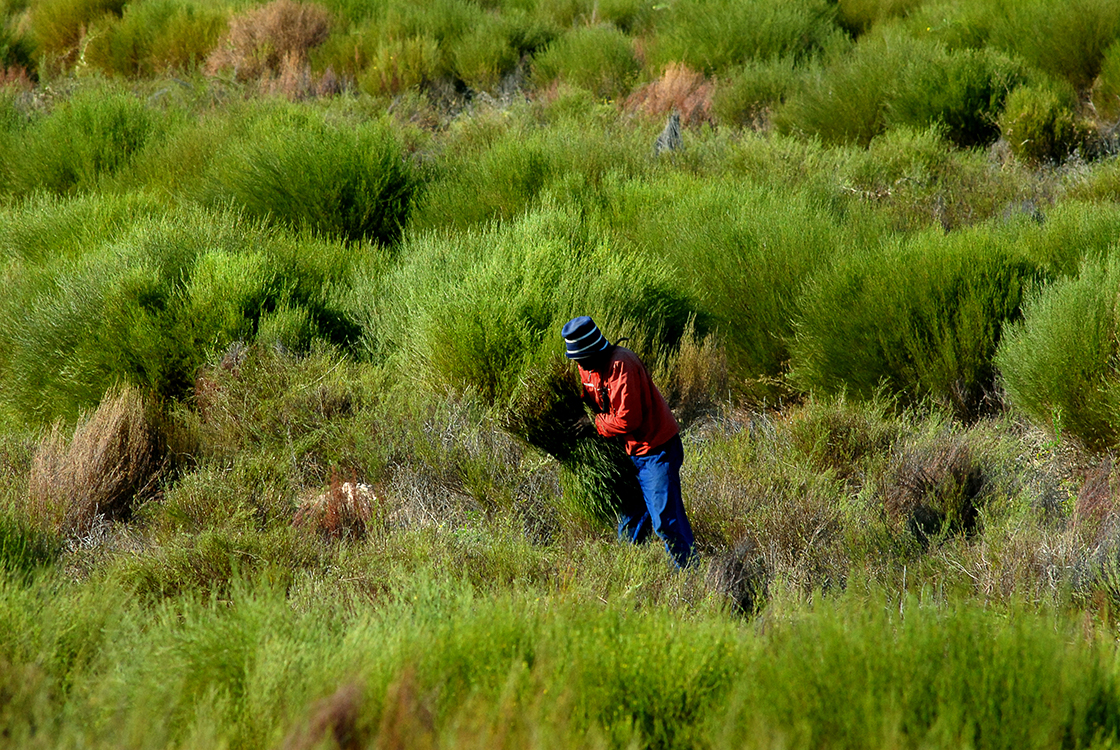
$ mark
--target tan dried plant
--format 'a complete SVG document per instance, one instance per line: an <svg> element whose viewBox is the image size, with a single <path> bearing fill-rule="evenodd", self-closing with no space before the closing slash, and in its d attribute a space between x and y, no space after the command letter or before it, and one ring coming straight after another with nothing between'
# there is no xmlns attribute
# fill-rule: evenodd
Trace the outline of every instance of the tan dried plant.
<svg viewBox="0 0 1120 750"><path fill-rule="evenodd" d="M302 71L306 66L307 57L310 50L326 41L330 33L331 19L329 11L317 4L296 2L292 0L275 0L268 4L255 8L233 18L230 22L229 30L206 60L205 71L212 75L222 71L232 71L238 81L258 80L270 76L293 75L293 70Z"/></svg>
<svg viewBox="0 0 1120 750"><path fill-rule="evenodd" d="M156 490L160 478L169 465L167 442L153 402L141 390L127 385L108 392L94 413L80 419L72 435L68 435L60 423L56 423L42 440L33 459L29 484L27 516L39 528L73 537L87 534L99 518L110 520L126 520L138 504Z"/></svg>
<svg viewBox="0 0 1120 750"><path fill-rule="evenodd" d="M710 121L714 86L703 74L692 70L682 63L669 64L659 79L637 89L627 98L624 106L627 111L638 112L657 118L663 117L674 111L679 112L682 125Z"/></svg>

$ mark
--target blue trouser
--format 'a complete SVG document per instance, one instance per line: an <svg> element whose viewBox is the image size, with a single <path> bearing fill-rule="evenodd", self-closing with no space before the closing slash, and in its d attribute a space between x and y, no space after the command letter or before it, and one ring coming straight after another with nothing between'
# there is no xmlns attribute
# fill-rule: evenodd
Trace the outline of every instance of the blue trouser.
<svg viewBox="0 0 1120 750"><path fill-rule="evenodd" d="M619 510L618 538L639 544L647 539L651 531L664 540L667 549L679 567L685 567L691 558L694 542L692 531L682 503L679 471L683 461L683 447L678 434L656 452L643 456L632 456L645 502L645 508L633 501Z"/></svg>

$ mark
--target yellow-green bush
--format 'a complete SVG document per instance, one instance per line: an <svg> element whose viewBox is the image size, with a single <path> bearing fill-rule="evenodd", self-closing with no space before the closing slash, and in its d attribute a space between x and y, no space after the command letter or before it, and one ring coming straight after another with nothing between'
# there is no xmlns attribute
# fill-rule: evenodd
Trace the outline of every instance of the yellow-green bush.
<svg viewBox="0 0 1120 750"><path fill-rule="evenodd" d="M1000 129L1013 154L1033 165L1060 163L1084 146L1090 134L1087 124L1076 116L1068 98L1051 86L1023 86L1015 90L1008 98L999 121Z"/></svg>
<svg viewBox="0 0 1120 750"><path fill-rule="evenodd" d="M792 350L791 380L803 390L870 398L882 390L912 402L929 398L953 410L961 418L972 419L997 407L995 355L1005 325L1018 319L1027 292L1045 276L1039 266L1014 249L1007 236L992 228L980 227L947 236L929 231L908 240L894 240L882 248L838 257L835 266L817 275L801 299Z"/></svg>
<svg viewBox="0 0 1120 750"><path fill-rule="evenodd" d="M1100 450L1111 448L1120 443L1120 374L1117 368L1117 357L1120 347L1117 332L1120 316L1116 291L1120 283L1120 264L1114 251L1107 259L1100 258L1086 262L1077 277L1059 280L1032 298L1025 307L1023 321L1007 329L997 360L1011 403L1044 427L1068 432L1089 447Z"/></svg>

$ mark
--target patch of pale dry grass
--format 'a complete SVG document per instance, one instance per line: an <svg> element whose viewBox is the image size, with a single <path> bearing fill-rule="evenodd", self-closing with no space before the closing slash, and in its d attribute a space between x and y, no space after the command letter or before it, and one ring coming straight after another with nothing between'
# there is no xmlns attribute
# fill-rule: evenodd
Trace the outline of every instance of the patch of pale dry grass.
<svg viewBox="0 0 1120 750"><path fill-rule="evenodd" d="M99 519L126 520L140 501L155 492L161 476L169 465L166 436L151 401L138 389L126 386L107 392L97 410L81 419L71 435L57 422L40 443L32 462L25 512L32 525L44 530L79 536L91 530Z"/></svg>
<svg viewBox="0 0 1120 750"><path fill-rule="evenodd" d="M247 11L231 19L229 30L206 61L205 71L212 75L222 71L231 71L239 81L257 80L271 77L279 81L286 79L293 87L298 84L300 76L310 71L306 66L308 51L326 41L330 33L331 19L329 11L317 4L296 2L292 0L275 0L267 4Z"/></svg>

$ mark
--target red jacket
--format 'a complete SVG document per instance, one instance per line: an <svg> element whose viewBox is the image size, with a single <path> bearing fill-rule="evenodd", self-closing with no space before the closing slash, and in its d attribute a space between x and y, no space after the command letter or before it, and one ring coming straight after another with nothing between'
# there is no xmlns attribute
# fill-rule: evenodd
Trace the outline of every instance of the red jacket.
<svg viewBox="0 0 1120 750"><path fill-rule="evenodd" d="M624 436L627 454L634 456L647 455L679 433L679 427L666 402L652 381L646 368L633 352L621 346L615 346L606 363L598 370L587 370L581 365L579 371L584 390L583 397L596 413L595 425L599 434L605 436Z"/></svg>

